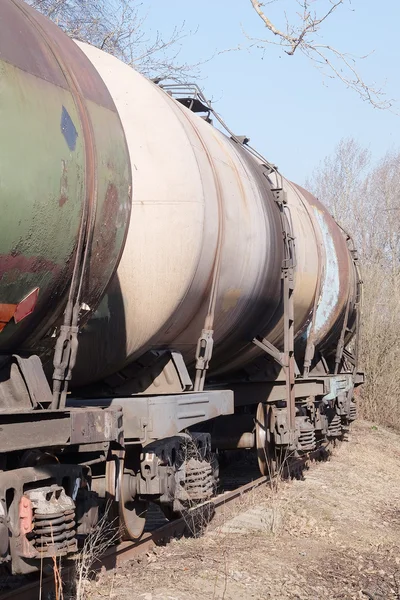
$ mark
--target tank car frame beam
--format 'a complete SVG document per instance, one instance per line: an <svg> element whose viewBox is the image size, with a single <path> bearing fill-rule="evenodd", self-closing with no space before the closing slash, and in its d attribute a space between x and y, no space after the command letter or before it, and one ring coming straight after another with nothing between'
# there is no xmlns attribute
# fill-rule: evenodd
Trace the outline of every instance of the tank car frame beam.
<svg viewBox="0 0 400 600"><path fill-rule="evenodd" d="M47 410L31 410L17 413L9 412L0 413L0 437L2 453L53 446L57 447L115 442L123 444L122 411L117 405L110 408L75 408L55 411Z"/></svg>
<svg viewBox="0 0 400 600"><path fill-rule="evenodd" d="M204 392L191 392L181 394L107 398L86 400L68 400L74 406L61 410L28 410L18 413L10 411L0 413L1 444L2 452L11 452L22 450L51 447L79 446L83 450L85 446L115 442L123 446L125 442L145 445L159 439L168 438L197 424L217 417L234 413L234 395L232 390L213 390ZM85 407L78 407L79 403L84 403ZM29 436L25 435L29 429Z"/></svg>
<svg viewBox="0 0 400 600"><path fill-rule="evenodd" d="M217 417L234 413L234 393L229 389L198 392L189 392L180 394L162 395L142 395L126 397L102 398L79 400L69 399L71 405L77 406L81 403L87 407L94 406L115 409L119 408L123 411L124 419L124 434L125 442L145 445L159 439L168 438L177 434L197 424Z"/></svg>
<svg viewBox="0 0 400 600"><path fill-rule="evenodd" d="M306 398L310 396L326 398L326 400L333 399L338 394L349 390L353 384L355 386L361 385L364 381L363 373L345 373L336 375L328 375L295 380L294 393L296 399ZM272 403L285 400L287 392L285 379L278 378L274 381L260 381L231 383L230 386L234 393L235 401L235 407L244 406L251 404L258 404L259 402Z"/></svg>

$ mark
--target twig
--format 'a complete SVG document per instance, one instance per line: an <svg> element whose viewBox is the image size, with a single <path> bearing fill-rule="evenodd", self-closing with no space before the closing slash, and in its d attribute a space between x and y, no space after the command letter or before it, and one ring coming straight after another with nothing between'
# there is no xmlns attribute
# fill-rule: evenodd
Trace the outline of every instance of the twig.
<svg viewBox="0 0 400 600"><path fill-rule="evenodd" d="M262 8L266 4L256 0L250 0L252 7L263 22L268 31L272 33L277 40L255 38L247 36L252 43L252 47L265 48L266 44L280 45L288 56L293 56L297 51L302 53L315 64L316 68L327 70L323 73L330 78L339 80L347 87L357 93L362 99L378 109L393 110L394 99L388 99L382 88L378 88L365 82L365 81L356 67L356 61L364 59L369 55L355 57L332 46L318 43L314 37L318 35L321 25L340 7L344 4L344 0L329 0L331 5L329 9L320 16L309 8L309 0L297 0L302 9L297 15L300 21L298 25L292 25L286 15L286 32L275 26Z"/></svg>

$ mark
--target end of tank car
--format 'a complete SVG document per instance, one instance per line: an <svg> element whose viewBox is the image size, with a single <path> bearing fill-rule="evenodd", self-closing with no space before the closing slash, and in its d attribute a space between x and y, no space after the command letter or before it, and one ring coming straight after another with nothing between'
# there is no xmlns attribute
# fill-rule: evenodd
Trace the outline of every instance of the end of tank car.
<svg viewBox="0 0 400 600"><path fill-rule="evenodd" d="M196 86L157 86L116 59L95 48L72 40L21 0L1 0L0 11L0 125L0 468L0 562L14 573L31 573L58 556L72 555L105 514L127 540L142 536L149 502L157 502L170 520L192 506L212 499L218 484L218 452L245 448L257 452L261 473L271 476L284 456L299 458L344 435L356 415L354 389L364 379L358 368L361 284L357 255L351 240L313 195L284 179L278 170L248 145L249 140L212 126L218 117Z"/></svg>

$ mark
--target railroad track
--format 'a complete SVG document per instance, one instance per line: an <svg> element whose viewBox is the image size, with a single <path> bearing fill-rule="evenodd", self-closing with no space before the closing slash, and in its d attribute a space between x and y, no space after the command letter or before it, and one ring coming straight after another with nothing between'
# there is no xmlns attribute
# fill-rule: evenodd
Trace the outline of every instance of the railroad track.
<svg viewBox="0 0 400 600"><path fill-rule="evenodd" d="M192 515L195 519L195 513L207 506L215 513L222 511L225 505L239 499L245 494L267 482L268 478L263 476L238 487L220 494L207 503L189 510L187 515L179 519L165 523L151 531L146 532L138 542L124 542L108 549L92 568L99 571L103 566L108 570L120 565L124 562L135 558L147 552L155 546L164 544L173 539L184 535L188 528L188 516ZM53 574L42 578L42 582L38 578L15 589L0 594L0 600L51 600L55 591ZM68 566L63 569L62 576L65 583L74 572L74 566Z"/></svg>
<svg viewBox="0 0 400 600"><path fill-rule="evenodd" d="M253 454L251 461L243 462L239 460L228 466L221 477L221 483L224 491L208 502L190 509L184 517L168 522L159 509L148 515L148 530L144 533L139 541L133 542L126 541L109 548L93 566L93 572L98 571L102 568L109 570L146 553L155 546L164 544L187 533L191 534L191 520L195 521L196 514L209 508L213 515L223 511L227 504L233 503L247 493L268 482L270 478L265 476L259 477L258 465ZM0 600L53 600L55 590L54 575L44 576L41 581L37 578L21 585L10 591L0 592ZM329 456L331 448L340 442L328 442L312 452L296 460L297 473L301 473L306 465ZM62 576L64 584L75 575L74 565L69 561L62 571ZM296 478L296 470L285 474L287 478Z"/></svg>

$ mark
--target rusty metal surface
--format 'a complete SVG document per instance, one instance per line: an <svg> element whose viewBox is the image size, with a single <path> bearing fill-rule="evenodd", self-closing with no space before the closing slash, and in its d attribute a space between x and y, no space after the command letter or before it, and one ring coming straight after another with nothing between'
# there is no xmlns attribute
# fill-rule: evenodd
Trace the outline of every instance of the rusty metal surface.
<svg viewBox="0 0 400 600"><path fill-rule="evenodd" d="M121 370L152 347L173 347L181 351L187 364L194 360L197 341L207 319L207 325L213 324L215 351L211 365L228 364L231 354L240 353L251 330L256 334L261 320L268 323L280 300L280 270L282 259L282 234L279 228L279 216L259 173L256 180L257 165L244 157L242 152L225 136L172 99L164 92L115 58L84 44L79 44L104 79L120 113L131 155L135 194L128 237L118 271L98 312L86 327L80 342L80 354L75 373L75 383L86 384Z"/></svg>
<svg viewBox="0 0 400 600"><path fill-rule="evenodd" d="M170 522L158 528L154 532L145 533L140 540L134 543L128 542L123 543L111 549L104 556L100 562L108 568L112 568L126 561L141 555L156 545L164 544L174 538L179 537L184 534L187 527L187 517ZM267 482L267 477L263 476L262 477L222 494L211 500L208 504L213 507L216 513L223 510L227 504L241 499L243 495L260 486ZM189 512L194 513L200 509L193 508Z"/></svg>
<svg viewBox="0 0 400 600"><path fill-rule="evenodd" d="M187 515L183 518L172 521L165 524L165 518L159 511L152 511L153 518L146 531L139 540L132 542L125 542L110 548L93 567L95 570L103 568L111 569L146 552L156 545L165 544L172 539L186 534L193 535L193 527L197 520L204 525L204 519L212 517L214 513L224 512L228 504L241 499L243 495L268 482L269 477L263 476L258 478L254 470L255 463L246 461L247 469L243 471L243 463L239 469L239 463L234 462L222 477L222 484L225 491L209 501L188 510L191 515L189 530ZM0 594L1 600L16 598L31 598L38 589L39 579L7 593ZM293 471L292 475L285 471L285 476L291 477L294 473L301 474L309 458L315 458L323 453L326 457L329 446L328 442L317 451L310 453L296 460L296 465L292 464ZM71 562L66 562L63 567L64 581L68 581L69 577L75 574L74 568L69 566ZM52 589L51 584L55 582L53 577L44 578L45 589ZM23 469L24 473L28 474L29 469ZM197 519L196 512L201 517ZM54 467L48 466L49 471Z"/></svg>
<svg viewBox="0 0 400 600"><path fill-rule="evenodd" d="M145 533L140 540L133 544L130 542L125 542L111 549L104 556L101 561L108 569L140 555L147 551L156 545L164 544L174 538L182 535L187 528L187 519L181 518L166 524L152 532ZM222 494L221 494L208 503L214 507L215 512L223 511L226 504L233 502L241 499L243 495L260 486L267 482L267 478L264 476ZM193 513L199 509L193 508L189 511Z"/></svg>
<svg viewBox="0 0 400 600"><path fill-rule="evenodd" d="M94 408L51 411L30 410L24 406L24 410L20 412L5 411L0 414L2 452L6 452L55 446L67 446L71 444L84 445L99 442L114 441L123 444L122 414L118 407L103 410Z"/></svg>
<svg viewBox="0 0 400 600"><path fill-rule="evenodd" d="M297 185L295 187L299 190L310 206L312 210L318 226L323 243L323 275L320 282L319 299L316 313L314 334L316 343L322 348L330 349L339 339L346 311L348 301L351 314L356 300L357 288L356 274L347 243L342 231L324 205L309 192Z"/></svg>
<svg viewBox="0 0 400 600"><path fill-rule="evenodd" d="M69 89L69 83L62 69L55 68L54 59L56 55L61 56L64 65L73 65L80 64L86 76L79 82L84 97L113 111L115 108L105 86L99 86L99 78L87 59L83 57L77 48L61 30L51 21L41 15L24 2L20 0L2 0L0 8L0 23L2 23L0 41L0 58L26 72L65 89Z"/></svg>
<svg viewBox="0 0 400 600"><path fill-rule="evenodd" d="M89 260L85 273L82 301L92 311L99 302L119 260L129 219L131 179L125 136L114 103L101 78L78 47L58 28L20 0L5 0L0 3L0 71L2 86L0 109L7 118L0 123L0 167L4 176L0 198L3 218L0 227L0 305L21 304L21 311L13 314L14 319L1 319L0 349L9 351L20 345L37 346L38 342L61 315L73 269L80 231L90 227L93 241L89 238ZM27 310L26 298L38 288L37 303ZM41 353L52 347L55 340L49 339L41 342Z"/></svg>
<svg viewBox="0 0 400 600"><path fill-rule="evenodd" d="M122 411L116 407L111 409L103 409L81 410L71 411L70 415L71 421L71 429L70 444L84 444L111 441L116 441L123 444L122 429Z"/></svg>
<svg viewBox="0 0 400 600"><path fill-rule="evenodd" d="M122 409L124 417L124 436L126 440L140 440L143 444L148 443L156 439L168 438L198 423L212 419L221 415L232 414L234 409L233 394L230 390L212 390L203 392L180 394L175 394L106 398L68 400L68 406L85 406L88 411L90 407L108 407L113 410Z"/></svg>
<svg viewBox="0 0 400 600"><path fill-rule="evenodd" d="M22 344L49 357L55 340L48 335L62 314L74 269L81 260L85 243L88 249L81 273L83 319L93 316L80 337L80 348L74 375L75 386L91 383L120 371L153 347L173 347L181 351L188 364L194 361L197 341L205 326L215 341L210 373L234 372L262 354L250 341L259 334L281 350L284 342L284 321L280 274L284 249L279 213L270 188L274 185L262 171L261 164L231 140L120 61L91 46L70 41L59 29L18 0L5 0L0 5L1 38L0 43L0 67L4 90L0 108L11 117L0 124L0 138L7 140L6 148L0 145L0 166L7 175L0 202L5 216L0 227L0 350L9 350ZM295 284L293 294L294 337L304 345L313 318L312 334L316 344L330 349L342 331L344 302L350 297L354 274L340 230L319 203L299 187L285 182L295 241ZM19 304L38 287L37 303L23 320L16 319L12 307ZM135 195L131 220L130 173L135 173ZM24 164L24 178L19 175L19 165ZM27 44L21 44L21 35L26 35Z"/></svg>
<svg viewBox="0 0 400 600"><path fill-rule="evenodd" d="M184 517L158 527L153 531L145 533L137 542L124 542L109 549L93 567L94 571L99 570L103 567L111 569L127 561L138 557L157 545L164 544L171 540L184 534L187 527L187 522ZM243 495L266 483L267 477L262 477L220 495L210 502L216 512L224 510L227 504L241 499ZM0 595L0 600L30 600L37 597L39 592L39 581L37 580ZM42 595L54 593L54 576L42 578ZM75 571L74 567L64 566L63 571L63 579L65 583L69 578L74 576Z"/></svg>

